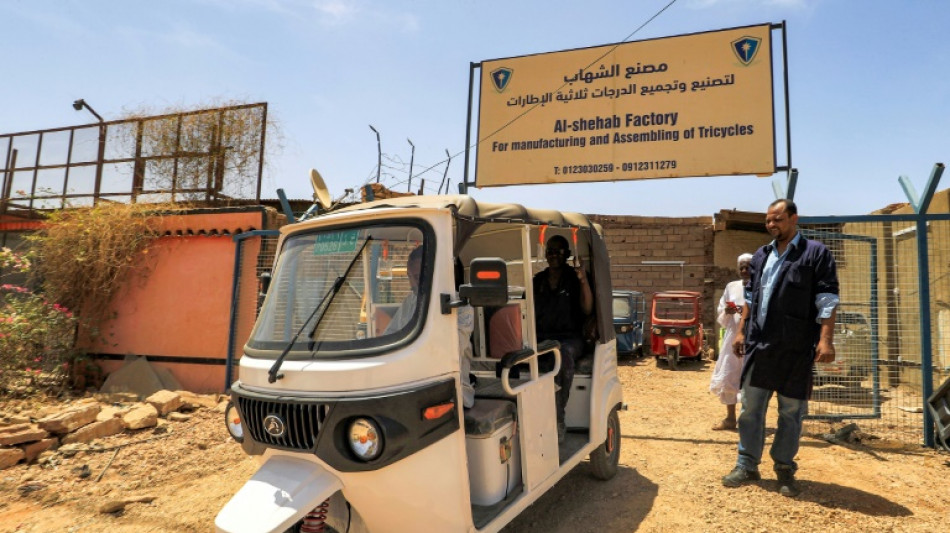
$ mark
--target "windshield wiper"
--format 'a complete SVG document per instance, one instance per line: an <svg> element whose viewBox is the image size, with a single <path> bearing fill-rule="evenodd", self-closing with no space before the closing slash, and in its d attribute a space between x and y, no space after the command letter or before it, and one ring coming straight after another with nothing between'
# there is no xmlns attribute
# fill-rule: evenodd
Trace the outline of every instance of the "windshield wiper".
<svg viewBox="0 0 950 533"><path fill-rule="evenodd" d="M337 277L333 284L324 295L319 303L307 319L301 326L272 366L268 372L268 382L273 383L277 380L283 378L283 374L278 374L280 368L285 358L305 328L322 308L324 310L317 319L311 331L310 335L311 339L315 333L327 310L332 302L333 298L339 291L357 260L361 255L368 243L373 239L370 235L353 256L343 274Z"/></svg>

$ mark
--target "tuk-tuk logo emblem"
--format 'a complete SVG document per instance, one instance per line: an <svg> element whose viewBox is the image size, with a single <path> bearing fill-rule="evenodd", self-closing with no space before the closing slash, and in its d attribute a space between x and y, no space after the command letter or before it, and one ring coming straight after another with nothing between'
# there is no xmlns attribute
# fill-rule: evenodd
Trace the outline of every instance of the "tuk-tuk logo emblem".
<svg viewBox="0 0 950 533"><path fill-rule="evenodd" d="M506 67L501 67L496 69L490 73L491 80L494 87L498 92L504 92L510 82L513 75L513 70Z"/></svg>
<svg viewBox="0 0 950 533"><path fill-rule="evenodd" d="M746 36L732 42L731 45L734 52L739 60L745 65L749 65L755 57L760 47L761 39L756 37Z"/></svg>
<svg viewBox="0 0 950 533"><path fill-rule="evenodd" d="M273 437L278 438L282 437L286 431L286 426L284 421L277 415L271 414L264 418L263 423L264 430Z"/></svg>

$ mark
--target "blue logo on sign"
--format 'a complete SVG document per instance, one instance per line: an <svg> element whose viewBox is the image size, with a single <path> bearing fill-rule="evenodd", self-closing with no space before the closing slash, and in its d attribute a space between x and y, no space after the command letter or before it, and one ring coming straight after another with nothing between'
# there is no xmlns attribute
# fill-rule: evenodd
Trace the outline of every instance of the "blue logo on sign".
<svg viewBox="0 0 950 533"><path fill-rule="evenodd" d="M746 36L732 42L732 48L739 60L745 65L749 65L757 54L761 42L760 38Z"/></svg>
<svg viewBox="0 0 950 533"><path fill-rule="evenodd" d="M501 67L489 73L494 87L499 92L504 92L510 82L513 73L512 69L505 67Z"/></svg>

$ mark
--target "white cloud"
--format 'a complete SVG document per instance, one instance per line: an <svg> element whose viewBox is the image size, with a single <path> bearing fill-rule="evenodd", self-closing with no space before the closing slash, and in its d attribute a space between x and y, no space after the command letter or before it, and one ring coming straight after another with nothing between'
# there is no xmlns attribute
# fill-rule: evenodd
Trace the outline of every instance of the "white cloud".
<svg viewBox="0 0 950 533"><path fill-rule="evenodd" d="M193 49L212 50L220 52L230 52L227 48L208 35L199 32L187 27L177 26L169 32L156 34L159 39L168 43L179 47Z"/></svg>
<svg viewBox="0 0 950 533"><path fill-rule="evenodd" d="M117 27L114 31L118 36L142 53L150 53L161 49L163 54L175 50L192 54L196 53L203 57L216 57L220 59L237 62L244 62L245 58L240 54L211 36L186 25L174 24L168 30L160 31L148 30L136 27Z"/></svg>
<svg viewBox="0 0 950 533"><path fill-rule="evenodd" d="M355 2L349 2L345 0L316 0L313 4L313 8L322 15L323 21L333 24L341 24L352 20L358 16L360 9Z"/></svg>

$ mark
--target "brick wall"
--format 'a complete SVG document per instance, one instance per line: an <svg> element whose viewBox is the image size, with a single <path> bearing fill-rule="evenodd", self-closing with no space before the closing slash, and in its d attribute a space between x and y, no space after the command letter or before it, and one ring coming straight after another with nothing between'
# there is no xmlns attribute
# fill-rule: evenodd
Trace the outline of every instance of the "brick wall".
<svg viewBox="0 0 950 533"><path fill-rule="evenodd" d="M688 290L703 293L703 325L708 329L715 320L713 299L715 287L710 276L713 269L713 221L711 217L695 217L677 218L601 215L589 215L592 220L603 227L606 243L611 259L612 284L614 289L636 290L644 293L647 298L648 306L653 293L669 290ZM671 262L675 264L648 264L651 262Z"/></svg>
<svg viewBox="0 0 950 533"><path fill-rule="evenodd" d="M602 226L611 259L612 283L614 288L649 292L676 289L703 291L704 266L712 262L712 217L675 218L599 215L590 215L591 219ZM684 265L649 265L643 263L653 261L683 262Z"/></svg>
<svg viewBox="0 0 950 533"><path fill-rule="evenodd" d="M612 285L614 289L635 290L645 293L649 303L653 293L668 290L687 290L699 292L703 295L703 326L713 334L711 345L718 346L718 326L716 322L716 307L725 285L738 278L736 270L736 257L744 251L752 252L770 239L763 226L761 231L728 228L724 225L716 225L711 216L675 218L608 215L588 215L592 220L602 226L611 260ZM675 262L675 264L654 264L657 262Z"/></svg>

